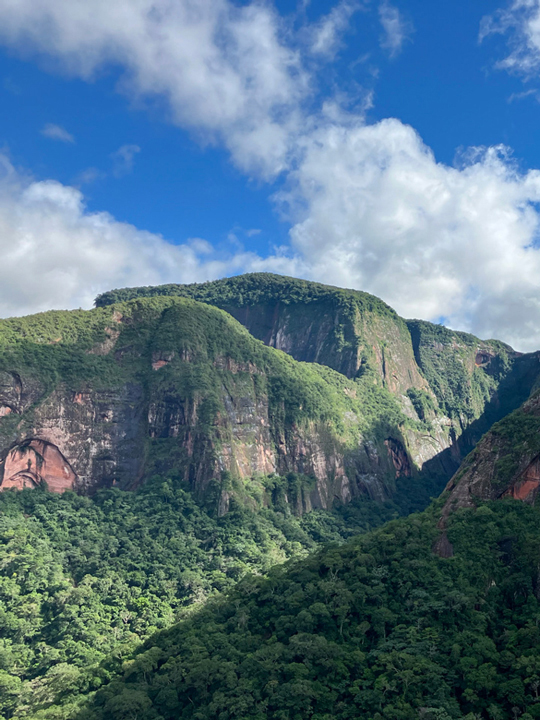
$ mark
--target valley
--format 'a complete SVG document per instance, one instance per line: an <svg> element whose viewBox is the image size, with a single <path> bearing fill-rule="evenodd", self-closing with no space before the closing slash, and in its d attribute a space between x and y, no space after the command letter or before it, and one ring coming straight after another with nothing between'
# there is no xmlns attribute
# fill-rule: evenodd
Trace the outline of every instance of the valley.
<svg viewBox="0 0 540 720"><path fill-rule="evenodd" d="M540 538L535 503L538 490L540 353L521 354L497 340L484 340L419 320L403 320L386 304L369 294L263 273L205 283L116 290L99 296L92 311L57 311L0 321L0 711L4 718L100 720L198 718L390 718L457 718L486 713L489 720L540 714L534 691ZM492 693L510 682L515 701Z"/></svg>

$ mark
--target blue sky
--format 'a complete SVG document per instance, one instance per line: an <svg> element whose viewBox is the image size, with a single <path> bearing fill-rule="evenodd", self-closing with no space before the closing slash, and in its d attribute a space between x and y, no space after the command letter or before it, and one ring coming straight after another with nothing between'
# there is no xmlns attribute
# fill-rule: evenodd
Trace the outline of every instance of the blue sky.
<svg viewBox="0 0 540 720"><path fill-rule="evenodd" d="M5 316L59 307L89 307L96 292L123 285L197 281L254 270L269 270L366 290L382 297L404 315L440 320L483 336L496 336L526 350L540 348L539 250L540 146L536 129L540 115L540 1L386 0L233 3L229 0L116 0L115 5L102 0L0 0L0 253L0 314Z"/></svg>

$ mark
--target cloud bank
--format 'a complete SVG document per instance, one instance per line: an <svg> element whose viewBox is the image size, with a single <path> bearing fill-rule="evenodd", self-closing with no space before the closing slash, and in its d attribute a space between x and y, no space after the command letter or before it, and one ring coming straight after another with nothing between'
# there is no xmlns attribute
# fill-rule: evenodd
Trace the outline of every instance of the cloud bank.
<svg viewBox="0 0 540 720"><path fill-rule="evenodd" d="M125 68L120 87L130 97L164 97L168 104L172 120L197 133L206 141L217 141L226 145L237 165L245 170L271 176L286 167L291 138L300 125L298 106L308 90L308 79L302 68L298 53L281 40L281 20L267 3L257 2L239 7L225 0L92 0L0 0L0 41L26 56L46 58L70 75L90 79L110 63Z"/></svg>
<svg viewBox="0 0 540 720"><path fill-rule="evenodd" d="M7 163L0 187L0 315L58 307L88 306L96 293L117 286L203 280L244 271L266 269L369 291L383 298L405 316L441 320L484 337L498 337L525 351L540 348L540 265L539 232L540 172L520 172L505 147L471 149L457 168L438 163L416 132L395 118L368 125L361 114L348 113L329 100L317 111L308 108L307 97L317 82L303 55L331 57L352 4L344 3L303 36L310 38L303 51L275 11L263 1L238 7L224 0L116 0L70 0L0 0L0 40L21 52L54 60L64 71L88 79L112 62L124 67L122 91L134 97L158 95L166 99L173 122L227 147L235 164L257 178L268 178L282 172L285 187L273 199L291 223L290 244L266 259L244 251L222 258L203 240L174 246L160 237L119 222L106 213L87 213L81 192L52 181L40 183L22 178ZM517 0L510 8L532 21L539 15L537 1ZM382 3L382 17L392 21L392 6ZM496 21L509 23L509 16L500 13ZM387 48L398 50L403 40L396 41Z"/></svg>
<svg viewBox="0 0 540 720"><path fill-rule="evenodd" d="M96 294L114 287L165 282L181 282L202 281L240 271L250 263L250 254L242 254L221 260L208 256L207 249L195 240L176 247L157 235L139 230L131 225L117 221L107 213L88 213L82 195L78 190L55 181L35 182L17 173L6 158L0 154L0 316L20 315L57 308L90 307Z"/></svg>
<svg viewBox="0 0 540 720"><path fill-rule="evenodd" d="M503 338L522 350L540 348L540 250L537 245L540 217L535 206L540 200L540 172L520 173L504 147L475 150L461 169L439 164L415 131L392 118L368 126L360 122L319 128L306 142L304 159L298 169L291 174L289 192L280 194L279 201L292 209L296 220L291 231L291 242L309 277L338 285L363 289L387 300L402 316L444 320L454 327L469 330L481 336Z"/></svg>

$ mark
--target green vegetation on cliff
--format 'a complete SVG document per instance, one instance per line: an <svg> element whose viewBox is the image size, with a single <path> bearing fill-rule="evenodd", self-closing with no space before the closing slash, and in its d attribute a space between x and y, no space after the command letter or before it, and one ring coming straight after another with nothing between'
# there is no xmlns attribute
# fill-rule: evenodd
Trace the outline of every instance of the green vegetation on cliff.
<svg viewBox="0 0 540 720"><path fill-rule="evenodd" d="M404 394L409 396L421 420L431 421L440 412L451 420L450 435L455 439L486 412L490 416L465 444L466 451L492 423L517 407L525 400L535 382L538 372L527 375L528 358L518 359L512 349L503 343L493 340L483 341L470 334L448 330L442 326L418 320L404 321L382 301L368 294L265 273L256 273L200 284L163 286L115 290L97 297L96 306L104 308L117 301L143 297L185 296L223 308L234 315L256 337L273 346L281 347L298 360L313 361L326 365L352 378L366 375L383 385L399 398ZM497 392L512 375L509 385L523 385L515 394L509 387L500 403Z"/></svg>
<svg viewBox="0 0 540 720"><path fill-rule="evenodd" d="M269 273L252 273L208 282L183 285L177 284L119 289L100 294L95 301L96 307L104 307L135 299L163 296L173 296L189 298L220 307L232 305L239 306L261 305L271 302L280 302L287 305L298 303L305 304L316 301L331 299L339 299L344 305L357 304L366 312L396 317L395 311L377 297L361 291L351 290Z"/></svg>
<svg viewBox="0 0 540 720"><path fill-rule="evenodd" d="M0 450L23 440L40 421L51 425L59 413L63 423L77 420L77 406L73 404L74 393L108 392L107 398L120 397L124 387L137 387L142 398L140 413L149 416L150 429L141 421L130 433L139 433L140 445L128 451L139 453L143 466L143 478L175 468L178 476L192 483L199 477L197 491L205 492L208 480L219 475L220 457L227 456L231 474L237 477L258 472L257 468L240 471L238 462L257 464L259 455L276 455L278 446L284 448L283 463L289 463L283 474L294 469L287 458L301 442L330 457L345 458L345 468L353 479L355 472L368 472L358 468L362 442L374 442L383 457L380 480L392 491L395 474L383 442L389 437L402 441L401 428L406 426L425 431L419 422L406 418L395 398L368 373L354 381L322 365L301 363L253 338L242 325L222 310L185 298L153 297L81 313L46 313L40 316L0 322L0 371L8 378L19 377L26 388L26 404L0 419ZM122 487L132 487L137 477L118 477ZM111 425L106 418L99 432L109 433ZM87 432L98 432L95 422ZM55 411L54 402L66 409ZM42 421L40 413L48 413Z"/></svg>
<svg viewBox="0 0 540 720"><path fill-rule="evenodd" d="M112 302L148 297L166 297L177 296L189 298L224 309L242 323L252 335L270 345L284 350L297 360L324 364L350 377L369 373L380 382L396 385L390 378L395 375L398 387L404 382L407 387L422 379L415 374L414 359L408 331L404 321L385 303L369 294L267 273L255 273L201 284L183 285L170 285L112 291L95 299L97 307L106 307Z"/></svg>
<svg viewBox="0 0 540 720"><path fill-rule="evenodd" d="M435 395L441 408L448 417L462 420L464 424L480 416L491 399L500 382L509 372L513 352L510 347L498 341L482 341L470 334L447 329L446 327L418 320L412 320L407 323L410 331L417 362Z"/></svg>
<svg viewBox="0 0 540 720"><path fill-rule="evenodd" d="M463 481L468 483L483 479L479 487L485 493L494 497L504 491L512 488L529 465L536 463L540 454L540 395L537 391L523 406L492 426L490 430L481 440L475 449L467 457L453 479L454 486ZM534 474L528 479L534 479Z"/></svg>
<svg viewBox="0 0 540 720"><path fill-rule="evenodd" d="M525 458L531 460L540 453L540 416L530 413L521 408L493 426L490 433L494 438L502 440L502 446L498 450L499 456L496 463L496 477L497 483L503 485L512 479L518 471L523 469L523 462Z"/></svg>

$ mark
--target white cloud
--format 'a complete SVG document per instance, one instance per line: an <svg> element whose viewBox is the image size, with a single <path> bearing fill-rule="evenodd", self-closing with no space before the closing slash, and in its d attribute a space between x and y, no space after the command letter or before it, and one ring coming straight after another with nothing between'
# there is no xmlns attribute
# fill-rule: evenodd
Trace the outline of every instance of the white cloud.
<svg viewBox="0 0 540 720"><path fill-rule="evenodd" d="M110 62L126 68L121 87L130 95L165 97L169 104L172 120L198 133L207 141L219 140L229 148L236 163L244 169L270 176L286 167L290 139L301 120L297 106L308 89L298 54L281 40L281 20L268 4L261 1L239 7L226 0L69 0L0 0L0 41L27 55L39 55L54 59L64 72L88 79Z"/></svg>
<svg viewBox="0 0 540 720"><path fill-rule="evenodd" d="M379 5L379 18L384 31L384 35L381 41L381 46L388 51L390 57L396 57L401 51L404 43L410 36L412 29L410 23L404 21L398 9L385 0Z"/></svg>
<svg viewBox="0 0 540 720"><path fill-rule="evenodd" d="M72 144L75 143L75 137L62 127L56 124L48 123L42 128L41 133L44 136L50 139Z"/></svg>
<svg viewBox="0 0 540 720"><path fill-rule="evenodd" d="M300 276L342 286L363 289L382 297L406 317L448 317L454 327L507 340L523 351L540 347L540 250L535 243L539 233L540 171L520 174L502 147L469 154L469 163L458 169L438 163L413 129L393 119L368 126L351 116L348 123L324 123L303 139L303 159L291 175L288 189L278 200L293 217L290 247L277 248L269 259L237 249L229 256L219 256L208 242L197 237L177 247L156 235L119 222L107 213L88 213L80 191L53 181L35 182L19 175L3 157L0 185L0 315L22 314L57 307L89 307L96 294L112 287L170 282L194 282L242 272L266 270Z"/></svg>
<svg viewBox="0 0 540 720"><path fill-rule="evenodd" d="M133 144L125 144L113 153L111 155L113 162L113 175L116 177L121 177L132 172L136 155L141 151L140 146Z"/></svg>
<svg viewBox="0 0 540 720"><path fill-rule="evenodd" d="M317 55L322 55L331 58L335 55L341 44L342 35L349 25L350 17L361 8L358 2L354 2L344 1L335 6L327 15L322 18L313 26L308 29L311 36L310 48L311 52Z"/></svg>
<svg viewBox="0 0 540 720"><path fill-rule="evenodd" d="M236 7L224 0L90 0L0 0L0 39L14 47L54 57L68 72L89 78L108 62L120 63L127 70L122 84L125 92L165 97L175 122L226 144L236 163L249 172L268 177L279 171L287 172L287 190L277 198L292 222L290 247L279 248L266 260L238 249L229 257L221 257L201 238L176 247L155 235L118 222L106 213L87 213L80 192L52 181L38 183L23 179L8 166L0 187L0 315L28 312L55 306L88 306L96 293L115 286L203 280L249 270L271 270L370 291L393 305L402 315L427 318L448 317L453 326L506 340L520 349L540 348L540 263L539 234L540 172L519 173L504 147L471 151L460 168L439 164L413 129L392 118L369 126L363 117L371 102L369 95L356 113L346 113L338 101L327 100L318 114L307 114L302 102L315 81L304 72L300 56L283 38L280 19L264 2ZM397 53L407 33L397 9L383 2L381 11L388 51ZM334 52L338 22L332 13L318 25L320 54ZM510 7L532 21L538 14L538 2L519 0ZM534 23L529 29L527 47L535 49Z"/></svg>
<svg viewBox="0 0 540 720"><path fill-rule="evenodd" d="M386 300L403 316L430 319L446 316L453 326L487 337L498 337L515 344L520 350L540 348L540 249L534 245L539 230L540 172L519 173L503 147L469 153L469 163L460 169L439 164L413 129L392 118L370 126L352 120L349 124L331 124L318 128L305 142L303 162L291 176L290 189L277 198L297 219L291 232L291 241L304 275L333 284L366 290Z"/></svg>
<svg viewBox="0 0 540 720"><path fill-rule="evenodd" d="M483 18L480 29L480 41L492 34L507 34L510 52L505 58L496 64L500 68L529 77L537 73L540 68L540 0L513 0L508 7Z"/></svg>
<svg viewBox="0 0 540 720"><path fill-rule="evenodd" d="M89 213L85 208L83 197L79 191L54 181L34 182L17 173L5 157L0 156L0 310L0 316L21 315L56 308L90 307L96 294L114 287L165 282L185 282L202 281L238 272L259 262L247 252L219 259L214 251L209 258L209 245L198 238L176 247L159 236L117 221L107 213Z"/></svg>

